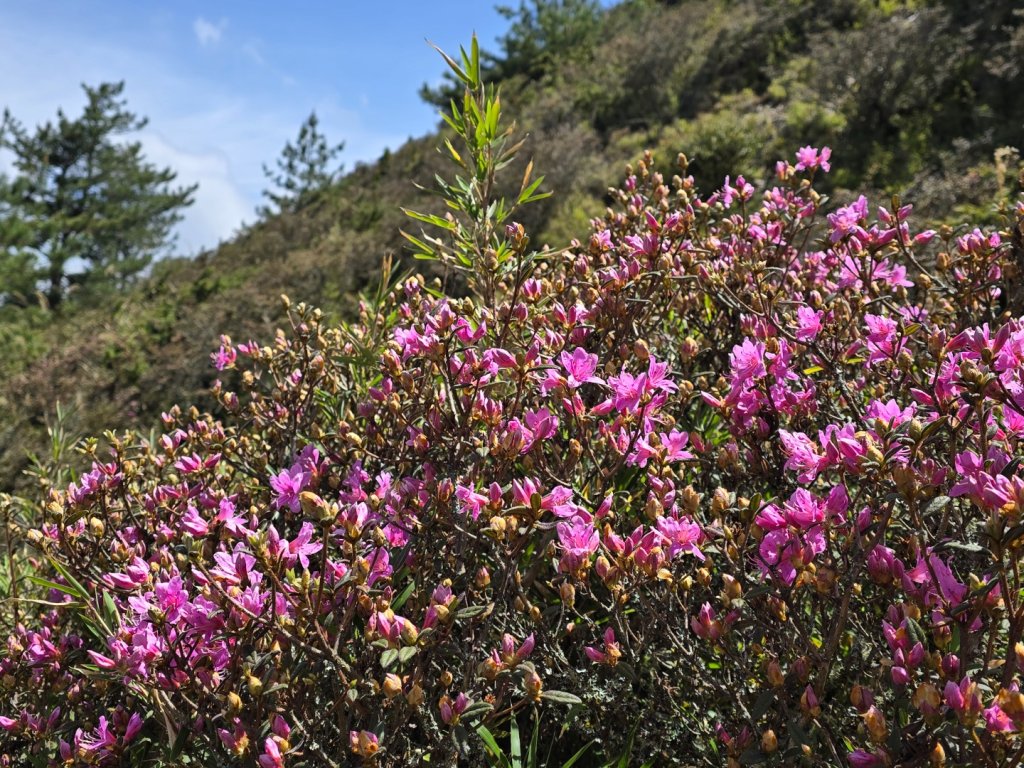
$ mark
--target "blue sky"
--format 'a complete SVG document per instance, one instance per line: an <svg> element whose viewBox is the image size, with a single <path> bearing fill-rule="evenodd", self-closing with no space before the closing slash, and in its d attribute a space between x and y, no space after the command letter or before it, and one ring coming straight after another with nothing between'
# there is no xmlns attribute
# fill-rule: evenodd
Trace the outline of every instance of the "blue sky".
<svg viewBox="0 0 1024 768"><path fill-rule="evenodd" d="M0 5L0 102L27 126L52 118L59 107L76 116L84 103L80 85L125 79L128 107L151 121L140 137L149 160L178 170L180 181L201 184L196 200L179 229L178 252L191 253L230 237L243 221L252 221L265 182L260 163L271 164L313 108L328 139L347 143L340 160L349 168L356 162L374 160L383 150L430 131L439 119L435 109L421 102L416 93L422 82L440 82L445 65L424 40L429 39L448 51L457 50L476 30L484 47L492 49L507 24L488 0L418 0L307 2L158 2L42 0ZM9 158L0 157L0 171L9 167Z"/></svg>

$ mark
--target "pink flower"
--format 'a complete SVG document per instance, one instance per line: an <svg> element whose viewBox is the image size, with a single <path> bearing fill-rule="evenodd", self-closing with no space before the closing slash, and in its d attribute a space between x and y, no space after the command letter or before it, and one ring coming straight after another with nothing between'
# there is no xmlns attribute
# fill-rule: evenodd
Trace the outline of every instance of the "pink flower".
<svg viewBox="0 0 1024 768"><path fill-rule="evenodd" d="M955 681L948 681L944 690L944 698L947 705L957 716L962 723L973 724L978 714L982 712L983 707L978 686L965 676L958 685Z"/></svg>
<svg viewBox="0 0 1024 768"><path fill-rule="evenodd" d="M735 382L742 382L753 379L757 380L766 376L765 359L765 345L760 342L754 342L746 338L743 343L734 347L730 356L730 362Z"/></svg>
<svg viewBox="0 0 1024 768"><path fill-rule="evenodd" d="M1001 709L997 703L993 703L989 708L985 709L983 713L986 723L986 728L991 732L1007 732L1017 730L1013 720Z"/></svg>
<svg viewBox="0 0 1024 768"><path fill-rule="evenodd" d="M901 580L904 572L904 565L895 555L893 550L881 545L876 545L868 555L867 562L868 573L875 582L881 584L886 584Z"/></svg>
<svg viewBox="0 0 1024 768"><path fill-rule="evenodd" d="M276 495L273 504L276 509L287 508L293 513L297 513L301 507L299 499L299 495L310 481L310 474L298 466L283 470L270 478L270 484Z"/></svg>
<svg viewBox="0 0 1024 768"><path fill-rule="evenodd" d="M592 525L577 518L568 523L564 522L558 524L557 533L560 543L564 551L559 562L559 571L567 573L575 572L588 563L591 555L598 549L600 542L599 534Z"/></svg>
<svg viewBox="0 0 1024 768"><path fill-rule="evenodd" d="M875 362L895 359L906 343L905 338L897 338L898 323L893 319L879 315L865 314L865 321L868 331L866 343L869 354L867 360L868 365Z"/></svg>
<svg viewBox="0 0 1024 768"><path fill-rule="evenodd" d="M704 534L699 525L686 516L677 517L659 517L657 521L657 530L664 538L668 546L667 555L670 559L682 552L687 552L702 561L706 558L697 546L704 540Z"/></svg>
<svg viewBox="0 0 1024 768"><path fill-rule="evenodd" d="M260 756L258 761L261 768L284 768L284 761L277 743L273 737L266 737L264 744L264 754Z"/></svg>
<svg viewBox="0 0 1024 768"><path fill-rule="evenodd" d="M831 229L831 241L834 243L851 234L863 234L865 230L859 225L866 220L868 212L868 203L866 197L862 195L856 201L848 206L840 208L834 213L828 215L828 219Z"/></svg>
<svg viewBox="0 0 1024 768"><path fill-rule="evenodd" d="M828 147L823 147L820 151L810 146L806 146L799 149L796 154L797 162L795 169L798 171L813 170L819 168L825 172L830 171L830 165L829 161L831 154L831 149Z"/></svg>
<svg viewBox="0 0 1024 768"><path fill-rule="evenodd" d="M489 502L489 496L476 491L471 487L460 484L456 486L456 497L459 501L461 505L461 511L465 514L469 514L473 520L477 520L482 510Z"/></svg>
<svg viewBox="0 0 1024 768"><path fill-rule="evenodd" d="M724 629L722 622L716 618L715 611L709 603L705 602L702 606L697 616L691 618L691 627L697 636L712 643L717 642L722 636Z"/></svg>
<svg viewBox="0 0 1024 768"><path fill-rule="evenodd" d="M547 408L539 408L541 409L525 411L524 420L531 435L530 447L540 441L546 440L554 436L557 430L559 423L558 418L551 413Z"/></svg>
<svg viewBox="0 0 1024 768"><path fill-rule="evenodd" d="M905 408L901 408L893 398L885 402L874 400L869 404L865 414L866 418L882 420L890 430L914 418L916 407L913 403Z"/></svg>
<svg viewBox="0 0 1024 768"><path fill-rule="evenodd" d="M759 546L759 567L766 573L774 573L788 586L795 581L797 571L826 549L826 540L823 526L827 506L803 488L796 490L781 510L774 505L767 505L756 515L755 522L766 532Z"/></svg>
<svg viewBox="0 0 1024 768"><path fill-rule="evenodd" d="M815 310L808 306L804 305L797 308L797 327L794 335L797 340L802 341L813 341L821 331L823 311L819 310Z"/></svg>
<svg viewBox="0 0 1024 768"><path fill-rule="evenodd" d="M816 444L803 433L779 429L779 436L783 452L788 456L784 468L788 470L798 470L798 482L807 483L813 482L817 475L826 465L826 459L818 453Z"/></svg>
<svg viewBox="0 0 1024 768"><path fill-rule="evenodd" d="M453 701L448 695L442 696L439 703L439 707L442 720L446 725L457 725L461 716L472 702L464 693L460 692Z"/></svg>
<svg viewBox="0 0 1024 768"><path fill-rule="evenodd" d="M592 646L588 646L584 648L585 655L593 662L613 666L616 664L621 656L621 650L614 631L613 627L608 627L605 631L603 637L603 647L599 648Z"/></svg>
<svg viewBox="0 0 1024 768"><path fill-rule="evenodd" d="M598 358L596 354L589 354L583 349L577 347L572 353L562 350L558 359L567 373L566 383L569 388L574 389L585 383L603 383L602 379L594 376L598 363Z"/></svg>
<svg viewBox="0 0 1024 768"><path fill-rule="evenodd" d="M498 654L498 658L503 664L513 667L528 657L532 652L535 646L535 639L532 633L516 648L514 637L506 633L502 637L500 654Z"/></svg>
<svg viewBox="0 0 1024 768"><path fill-rule="evenodd" d="M319 542L312 542L312 537L315 530L312 524L306 520L293 542L282 538L274 526L270 526L268 530L268 550L272 556L279 557L286 568L292 568L297 559L304 569L309 569L309 555L319 552L323 545Z"/></svg>
<svg viewBox="0 0 1024 768"><path fill-rule="evenodd" d="M862 749L857 749L848 756L848 761L853 768L884 768L888 765L888 761L884 755L877 752L868 752Z"/></svg>

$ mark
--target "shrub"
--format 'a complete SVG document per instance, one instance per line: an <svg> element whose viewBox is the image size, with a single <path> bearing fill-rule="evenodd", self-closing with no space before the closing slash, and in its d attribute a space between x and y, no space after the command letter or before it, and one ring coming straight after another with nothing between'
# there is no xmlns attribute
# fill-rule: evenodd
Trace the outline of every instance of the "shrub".
<svg viewBox="0 0 1024 768"><path fill-rule="evenodd" d="M829 151L803 148L761 193L741 178L702 196L682 167L670 184L641 161L587 237L563 251L535 253L513 215L538 192L528 173L514 202L494 198L494 176L515 152L495 94L481 84L476 52L450 62L467 95L449 123L466 146L449 146L461 177L444 188L452 216L414 215L440 234L410 236L421 253L467 275L471 295L454 300L416 276L396 281L362 305L359 322L330 328L310 306L289 307L290 328L265 345L226 339L212 358L225 379L214 387L223 418L172 409L159 439L109 435L109 456L87 442L92 469L33 504L9 501L9 513L33 514L26 555L9 543L11 633L0 667L0 723L9 764L392 765L501 763L504 733L514 756L529 720L562 762L595 740L594 754L661 765L1016 765L1021 755L1024 608L1020 580L1024 483L1017 467L1024 422L1024 323L1004 310L1020 247L996 231L914 231L907 206L871 209L863 197L828 212L812 181L829 170Z"/></svg>

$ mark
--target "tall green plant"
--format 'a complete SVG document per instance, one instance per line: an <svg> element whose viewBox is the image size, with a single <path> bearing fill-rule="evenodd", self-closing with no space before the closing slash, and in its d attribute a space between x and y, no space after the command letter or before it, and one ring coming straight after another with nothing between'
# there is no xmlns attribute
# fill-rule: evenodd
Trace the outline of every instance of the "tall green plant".
<svg viewBox="0 0 1024 768"><path fill-rule="evenodd" d="M460 62L438 50L464 89L461 105L452 99L449 114L442 116L453 135L444 139L444 146L459 169L453 182L437 177L438 190L449 212L444 216L403 209L408 216L441 231L439 235L402 233L413 246L415 258L437 261L465 276L469 285L489 306L493 306L498 282L516 271L513 282L518 287L527 275L526 268L532 258L523 258L529 242L522 227L514 223L512 217L521 206L547 198L551 193L539 191L544 177L534 178L532 161L527 164L516 197L510 200L501 195L498 189L498 177L512 162L523 145L523 138L517 135L515 123L507 124L503 119L499 89L482 79L479 43L474 35L469 52L460 47Z"/></svg>

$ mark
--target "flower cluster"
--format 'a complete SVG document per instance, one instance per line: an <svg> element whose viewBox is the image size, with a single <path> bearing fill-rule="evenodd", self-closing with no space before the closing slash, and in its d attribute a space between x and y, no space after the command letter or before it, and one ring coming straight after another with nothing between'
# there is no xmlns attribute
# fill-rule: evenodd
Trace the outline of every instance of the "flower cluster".
<svg viewBox="0 0 1024 768"><path fill-rule="evenodd" d="M559 743L568 756L597 734L610 754L626 744L665 764L708 765L762 761L778 765L1017 764L1024 751L1024 604L1019 566L1024 539L1024 477L1018 468L1024 425L1024 321L1009 314L1013 252L996 232L912 231L909 206L872 211L863 197L828 214L809 177L830 171L830 150L805 147L760 192L741 178L702 198L682 164L672 189L646 158L616 193L617 207L565 253L533 257L517 224L500 233L503 258L479 264L488 294L453 299L410 277L339 329L303 304L290 310L291 328L267 345L222 343L215 355L221 418L173 408L159 440L117 435L70 487L50 489L29 536L37 563L37 602L24 603L0 661L0 723L10 755L36 755L53 765L114 765L181 754L223 765L414 765L483 757L472 727L497 728L534 710L578 705Z"/></svg>

